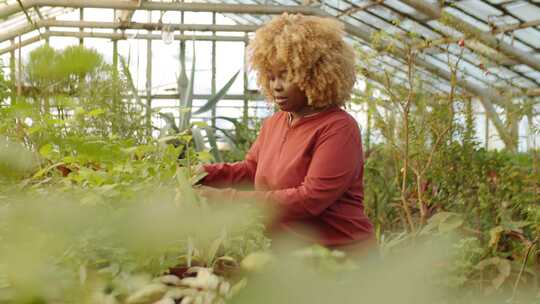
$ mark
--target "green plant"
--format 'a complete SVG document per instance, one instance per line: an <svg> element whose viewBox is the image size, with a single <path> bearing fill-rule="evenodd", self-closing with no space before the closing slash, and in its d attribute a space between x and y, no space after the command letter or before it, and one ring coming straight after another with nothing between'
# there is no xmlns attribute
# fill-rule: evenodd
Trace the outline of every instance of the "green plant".
<svg viewBox="0 0 540 304"><path fill-rule="evenodd" d="M79 135L94 135L102 137L115 136L125 139L130 138L140 142L146 141L141 106L132 103L128 100L122 100L119 92L124 91L127 86L127 80L118 77L114 67L106 63L103 58L96 50L86 48L82 46L72 46L60 51L45 45L31 52L25 70L25 88L23 96L17 102L27 104L28 115L32 122L32 127L38 128L41 123L41 127L46 128L41 122L47 120L56 120L61 126L61 132ZM40 133L51 133L51 129Z"/></svg>
<svg viewBox="0 0 540 304"><path fill-rule="evenodd" d="M382 34L373 37L378 53L359 52L362 59L359 69L365 77L374 80L382 94L374 98L372 87L363 92L358 92L354 102L365 104L368 109L368 132L382 135L382 143L367 142L366 157L366 211L375 224L378 238L387 249L417 244L430 229L434 220L450 213L461 218L455 230L467 242L459 243L456 250L460 257L450 267L455 275L447 280L451 286L464 289L467 285L473 290L497 294L508 293L518 282L530 286L537 285L538 271L533 270L540 262L531 258L535 249L531 245L537 237L539 229L536 213L540 176L536 167L534 151L520 154L512 151L512 147L500 152L481 149L474 138L475 132L471 98L458 89L457 83L462 53L453 57L449 54L447 64L451 72L449 91L442 93L430 93L426 87L427 83L417 72L415 60L423 50L421 41L413 36L394 36ZM394 71L376 72L372 65L372 60L384 54L397 51L407 54L407 70L401 82L393 77ZM393 41L407 42L399 50ZM521 265L525 265L525 271L520 271Z"/></svg>
<svg viewBox="0 0 540 304"><path fill-rule="evenodd" d="M10 95L10 85L9 81L5 78L3 67L5 67L1 59L0 61L0 67L2 67L2 69L0 69L0 106L3 106L4 104L7 100Z"/></svg>
<svg viewBox="0 0 540 304"><path fill-rule="evenodd" d="M205 150L206 142L210 145L212 154L214 161L222 162L223 158L217 146L217 139L214 128L212 128L205 123L191 123L192 115L201 114L214 109L233 84L241 71L236 72L222 88L215 94L208 99L207 102L196 111L192 111L193 97L193 86L195 78L195 70L196 58L195 51L192 60L191 73L189 78L186 74L185 62L181 60L182 66L182 72L178 79L179 105L179 123L177 124L172 114L168 113L158 113L162 119L164 119L166 123L165 127L160 130L160 135L164 140L178 145L179 143L176 134L190 134L197 151L202 152ZM126 66L124 60L122 60L123 69L128 79L132 79ZM196 45L193 41L193 49ZM130 86L134 87L132 83Z"/></svg>

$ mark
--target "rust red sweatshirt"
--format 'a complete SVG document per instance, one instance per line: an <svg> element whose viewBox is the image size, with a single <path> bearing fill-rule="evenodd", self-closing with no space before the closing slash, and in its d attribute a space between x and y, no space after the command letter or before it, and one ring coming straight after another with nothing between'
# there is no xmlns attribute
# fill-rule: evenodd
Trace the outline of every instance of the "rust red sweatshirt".
<svg viewBox="0 0 540 304"><path fill-rule="evenodd" d="M208 174L202 182L205 185L223 188L243 183L254 184L255 191L233 191L238 198L250 198L262 200L278 208L281 215L276 226L285 231L326 246L337 246L351 244L374 237L372 225L364 213L363 198L363 158L360 131L354 118L338 107L333 107L313 116L301 118L292 125L288 124L288 113L280 111L265 120L258 137L247 154L244 161L206 165L204 169Z"/></svg>

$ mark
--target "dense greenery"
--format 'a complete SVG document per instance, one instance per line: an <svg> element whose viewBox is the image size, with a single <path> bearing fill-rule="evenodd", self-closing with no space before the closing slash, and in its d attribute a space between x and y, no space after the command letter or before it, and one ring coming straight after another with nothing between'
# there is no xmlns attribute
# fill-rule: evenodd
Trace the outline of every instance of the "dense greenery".
<svg viewBox="0 0 540 304"><path fill-rule="evenodd" d="M313 303L356 303L360 301L380 303L477 303L499 301L539 303L540 253L536 246L540 232L540 152L485 151L475 141L471 99L453 86L449 94L427 94L414 70L414 52L410 50L409 86L393 83L388 75L373 74L370 64L371 54L359 53L363 59L362 74L379 79L381 95L374 99L372 86L355 94L354 102L367 106L371 123L364 129L366 211L375 225L382 259L349 260L340 253L317 247L275 254L265 252L271 242L264 236L264 215L252 205L213 205L197 195L192 186L199 178L197 165L222 158L229 161L241 159L255 138L260 122L221 118L234 124L234 130L213 129L206 124L192 124L189 108L178 124L173 117L161 115L167 122L158 139L152 138L146 110L132 91L129 70L117 71L94 50L74 46L61 51L45 46L32 52L27 62L23 93L12 102L8 101L10 82L0 74L0 303L174 303L223 303L274 303L278 302ZM190 105L191 77L183 76L186 89L180 103ZM218 136L232 145L229 152L218 151L214 139ZM227 90L227 85L203 108L210 109ZM161 276L169 271L183 279ZM381 136L379 142L372 142L373 133Z"/></svg>
<svg viewBox="0 0 540 304"><path fill-rule="evenodd" d="M0 113L0 240L0 302L43 303L62 301L96 303L96 297L109 297L125 300L151 282L152 277L163 274L177 266L202 266L228 273L227 269L236 265L249 253L267 248L268 240L262 235L263 227L257 210L231 206L227 209L209 205L193 192L192 185L198 178L195 168L202 162L212 158L208 152L196 150L194 141L189 129L158 140L148 137L142 109L118 98L125 84L95 50L73 47L60 52L46 46L31 53L27 67L26 92L11 104L4 98ZM168 144L172 137L176 140L174 145Z"/></svg>
<svg viewBox="0 0 540 304"><path fill-rule="evenodd" d="M373 60L382 54L358 51L363 60L359 70L367 78L374 79L381 94L374 98L374 87L370 84L365 91L356 93L355 102L368 108L369 124L366 131L366 207L370 218L374 221L383 251L389 251L420 242L434 231L455 231L461 240L455 243L459 258L450 265L453 277L446 282L457 290L494 295L510 294L511 301L516 300L518 287L537 288L540 282L540 252L536 246L540 237L540 162L538 150L525 153L512 152L512 147L502 151L486 151L477 143L472 98L456 86L461 57L448 56L447 64L452 76L449 91L436 93L425 88L428 84L416 67L416 59L421 56L423 41L412 34L406 37L397 37L409 42L405 48L407 56L407 73L404 81L397 82L391 71L376 73ZM386 34L374 37L374 45L382 53L395 51L394 45L386 42ZM513 123L509 114L505 123L510 129ZM381 143L374 144L368 139L378 136Z"/></svg>

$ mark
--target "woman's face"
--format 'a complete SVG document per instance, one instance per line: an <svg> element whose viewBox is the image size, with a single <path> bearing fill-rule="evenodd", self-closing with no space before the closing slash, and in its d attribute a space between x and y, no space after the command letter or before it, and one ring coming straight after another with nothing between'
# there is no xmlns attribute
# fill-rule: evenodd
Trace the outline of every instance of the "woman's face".
<svg viewBox="0 0 540 304"><path fill-rule="evenodd" d="M272 69L269 76L271 92L275 103L279 108L280 110L290 112L301 112L308 107L308 99L304 92L295 84L287 81L287 70L280 67L277 67Z"/></svg>

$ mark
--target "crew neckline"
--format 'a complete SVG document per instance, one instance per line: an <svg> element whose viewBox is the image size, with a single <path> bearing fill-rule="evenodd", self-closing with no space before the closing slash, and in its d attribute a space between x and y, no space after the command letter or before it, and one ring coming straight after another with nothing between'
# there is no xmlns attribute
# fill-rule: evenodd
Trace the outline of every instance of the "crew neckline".
<svg viewBox="0 0 540 304"><path fill-rule="evenodd" d="M287 125L290 129L296 127L303 122L307 120L309 120L313 118L318 117L323 114L333 112L340 109L339 107L335 106L330 106L330 107L322 111L303 116L293 125L292 122L292 116L291 112L285 112Z"/></svg>

